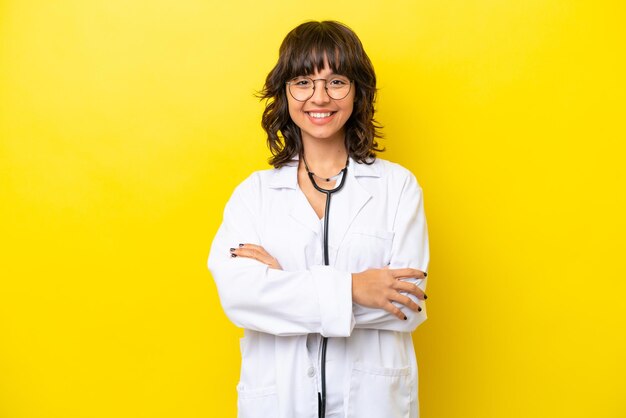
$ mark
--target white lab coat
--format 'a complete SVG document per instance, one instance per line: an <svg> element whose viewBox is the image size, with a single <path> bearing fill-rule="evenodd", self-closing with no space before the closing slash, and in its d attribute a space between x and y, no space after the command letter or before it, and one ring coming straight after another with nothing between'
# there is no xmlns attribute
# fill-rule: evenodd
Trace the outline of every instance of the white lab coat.
<svg viewBox="0 0 626 418"><path fill-rule="evenodd" d="M412 173L397 164L378 159L371 165L359 164L350 159L344 188L332 196L329 220L329 266L323 266L320 221L297 184L297 160L284 167L255 172L238 186L226 206L223 221L213 241L208 262L225 313L234 324L245 329L241 343L242 367L238 393L238 417L243 418L317 418L317 380L312 378L315 365L308 356L306 344L308 334L315 333L328 337L344 338L345 348L345 377L342 382L328 381L326 386L343 388L343 416L362 418L415 418L419 415L417 394L418 374L411 332L427 318L424 303L411 296L423 309L419 314L401 306L408 319L403 321L381 309L366 308L351 302L351 274L371 268L412 268L427 271L429 258L428 239L421 189ZM271 269L256 260L230 256L229 249L240 243L254 243L262 246L278 260L283 270ZM408 279L425 291L427 280Z"/></svg>

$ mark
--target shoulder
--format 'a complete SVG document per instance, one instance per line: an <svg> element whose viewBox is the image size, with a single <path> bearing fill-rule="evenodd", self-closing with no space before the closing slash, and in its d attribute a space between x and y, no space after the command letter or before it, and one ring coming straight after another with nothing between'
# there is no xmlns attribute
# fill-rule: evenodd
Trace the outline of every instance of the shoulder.
<svg viewBox="0 0 626 418"><path fill-rule="evenodd" d="M255 171L250 174L234 188L226 204L226 213L237 214L243 216L247 216L251 213L256 213L263 199L263 181L271 170L261 170Z"/></svg>
<svg viewBox="0 0 626 418"><path fill-rule="evenodd" d="M404 177L409 177L413 176L412 172L408 169L398 163L393 162L385 159L377 158L374 164L379 164L379 165L384 173L389 176Z"/></svg>
<svg viewBox="0 0 626 418"><path fill-rule="evenodd" d="M357 164L357 172L369 172L376 176L380 177L385 183L396 185L405 185L412 184L419 188L420 187L414 174L410 170L399 164L391 161L380 158L376 158L373 163L369 165L363 164Z"/></svg>
<svg viewBox="0 0 626 418"><path fill-rule="evenodd" d="M233 193L234 195L243 194L247 194L254 193L261 189L263 183L267 182L268 178L271 176L271 172L275 170L271 169L268 169L266 170L261 170L255 171L250 174L242 181L236 186Z"/></svg>
<svg viewBox="0 0 626 418"><path fill-rule="evenodd" d="M251 173L235 188L239 189L244 189L257 188L269 178L276 169L266 169L264 170L258 170Z"/></svg>
<svg viewBox="0 0 626 418"><path fill-rule="evenodd" d="M258 196L268 189L277 188L296 188L297 184L297 163L283 166L279 168L271 168L254 171L235 188L234 194L242 194L248 197Z"/></svg>

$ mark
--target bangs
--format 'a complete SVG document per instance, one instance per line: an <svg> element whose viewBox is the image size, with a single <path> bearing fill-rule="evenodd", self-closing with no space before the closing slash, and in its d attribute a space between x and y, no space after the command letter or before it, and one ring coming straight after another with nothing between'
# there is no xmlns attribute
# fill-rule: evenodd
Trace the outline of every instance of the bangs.
<svg viewBox="0 0 626 418"><path fill-rule="evenodd" d="M325 68L326 62L329 67L334 73L349 76L346 66L346 59L341 56L337 47L329 45L316 45L309 49L303 49L299 51L294 51L293 57L288 60L288 67L286 73L288 79L302 75L310 75Z"/></svg>
<svg viewBox="0 0 626 418"><path fill-rule="evenodd" d="M341 33L337 33L321 25L292 38L283 45L284 49L281 53L285 60L286 67L284 73L287 80L302 75L310 75L325 68L326 60L329 67L334 73L350 77L354 75L351 63L358 62L357 56L350 56L349 51L354 51L349 42Z"/></svg>

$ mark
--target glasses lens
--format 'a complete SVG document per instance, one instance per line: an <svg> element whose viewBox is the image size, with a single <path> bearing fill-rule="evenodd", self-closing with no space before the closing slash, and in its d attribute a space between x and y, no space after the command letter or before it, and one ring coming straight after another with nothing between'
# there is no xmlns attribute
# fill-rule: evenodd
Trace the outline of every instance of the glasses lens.
<svg viewBox="0 0 626 418"><path fill-rule="evenodd" d="M334 77L326 82L326 87L328 94L332 99L339 100L345 98L349 94L351 87L351 81L344 77Z"/></svg>
<svg viewBox="0 0 626 418"><path fill-rule="evenodd" d="M305 77L298 77L293 79L288 83L289 91L293 98L299 101L305 101L309 99L314 93L314 83L312 79Z"/></svg>

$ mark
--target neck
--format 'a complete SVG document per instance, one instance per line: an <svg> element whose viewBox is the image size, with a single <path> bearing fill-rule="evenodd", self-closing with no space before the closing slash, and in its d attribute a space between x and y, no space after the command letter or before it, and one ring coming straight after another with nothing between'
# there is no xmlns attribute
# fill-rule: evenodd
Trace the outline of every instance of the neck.
<svg viewBox="0 0 626 418"><path fill-rule="evenodd" d="M348 154L342 137L340 140L330 141L303 141L303 147L304 157L309 168L312 171L317 175L324 177L334 176L346 166Z"/></svg>

